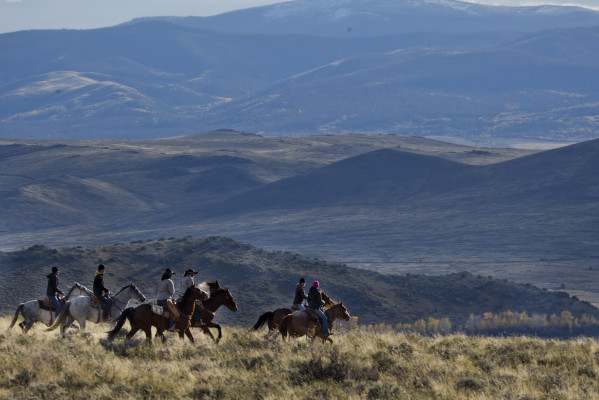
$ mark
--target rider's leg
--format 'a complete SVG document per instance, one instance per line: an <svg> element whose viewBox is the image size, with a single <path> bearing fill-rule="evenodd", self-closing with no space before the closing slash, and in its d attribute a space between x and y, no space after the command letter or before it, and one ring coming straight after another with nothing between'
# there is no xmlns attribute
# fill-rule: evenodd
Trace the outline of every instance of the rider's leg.
<svg viewBox="0 0 599 400"><path fill-rule="evenodd" d="M319 317L320 315L322 327L322 331L325 336L327 336L329 335L328 324L328 320L325 313L323 312L319 309L315 310Z"/></svg>
<svg viewBox="0 0 599 400"><path fill-rule="evenodd" d="M111 303L110 302L105 296L101 296L101 300L102 300L104 304L103 315L103 319L108 321L109 317L108 315L111 307Z"/></svg>
<svg viewBox="0 0 599 400"><path fill-rule="evenodd" d="M56 296L48 296L48 298L54 305L56 309L55 314L57 317L59 314L61 309L60 304Z"/></svg>

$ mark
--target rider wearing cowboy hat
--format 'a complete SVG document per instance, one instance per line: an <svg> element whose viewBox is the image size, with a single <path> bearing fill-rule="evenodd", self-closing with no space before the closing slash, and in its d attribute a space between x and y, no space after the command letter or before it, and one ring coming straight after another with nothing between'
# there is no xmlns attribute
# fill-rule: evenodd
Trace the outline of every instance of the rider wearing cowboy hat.
<svg viewBox="0 0 599 400"><path fill-rule="evenodd" d="M181 281L181 294L179 295L183 296L186 291L189 287L194 286L194 277L197 273L198 272L191 268L188 268L184 273L183 277Z"/></svg>

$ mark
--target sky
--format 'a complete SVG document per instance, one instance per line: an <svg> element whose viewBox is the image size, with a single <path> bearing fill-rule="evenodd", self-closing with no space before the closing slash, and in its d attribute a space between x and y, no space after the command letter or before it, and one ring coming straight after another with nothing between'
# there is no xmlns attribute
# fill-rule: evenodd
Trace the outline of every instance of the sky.
<svg viewBox="0 0 599 400"><path fill-rule="evenodd" d="M0 0L0 33L4 33L32 29L90 29L116 25L138 17L153 16L210 16L234 10L284 2L281 0L125 0ZM576 5L599 10L599 0L469 0L477 3L512 6L550 4L561 5Z"/></svg>

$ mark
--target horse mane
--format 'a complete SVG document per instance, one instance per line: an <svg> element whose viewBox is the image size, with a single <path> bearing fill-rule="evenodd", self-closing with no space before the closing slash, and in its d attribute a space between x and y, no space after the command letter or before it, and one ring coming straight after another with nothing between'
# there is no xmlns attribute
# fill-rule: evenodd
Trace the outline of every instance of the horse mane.
<svg viewBox="0 0 599 400"><path fill-rule="evenodd" d="M69 290L65 297L69 297L73 291L74 290L77 288L83 291L89 295L93 294L93 292L81 284L77 282L74 283L74 284Z"/></svg>
<svg viewBox="0 0 599 400"><path fill-rule="evenodd" d="M200 289L205 291L208 292L217 291L215 290L221 289L220 284L217 280L211 280L207 281L203 281L197 285Z"/></svg>

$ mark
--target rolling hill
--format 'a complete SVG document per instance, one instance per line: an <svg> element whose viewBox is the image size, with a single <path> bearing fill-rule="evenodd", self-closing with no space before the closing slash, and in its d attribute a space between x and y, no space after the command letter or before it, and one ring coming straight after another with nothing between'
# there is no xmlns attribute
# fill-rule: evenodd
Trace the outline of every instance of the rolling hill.
<svg viewBox="0 0 599 400"><path fill-rule="evenodd" d="M390 135L345 135L278 138L224 131L149 141L74 141L3 140L0 149L1 192L0 233L3 251L12 251L38 244L55 247L106 245L117 242L187 236L227 236L265 249L297 252L303 255L388 274L425 274L444 275L464 271L564 291L599 305L597 290L597 232L598 199L597 164L598 140L541 152L460 146L419 138Z"/></svg>

